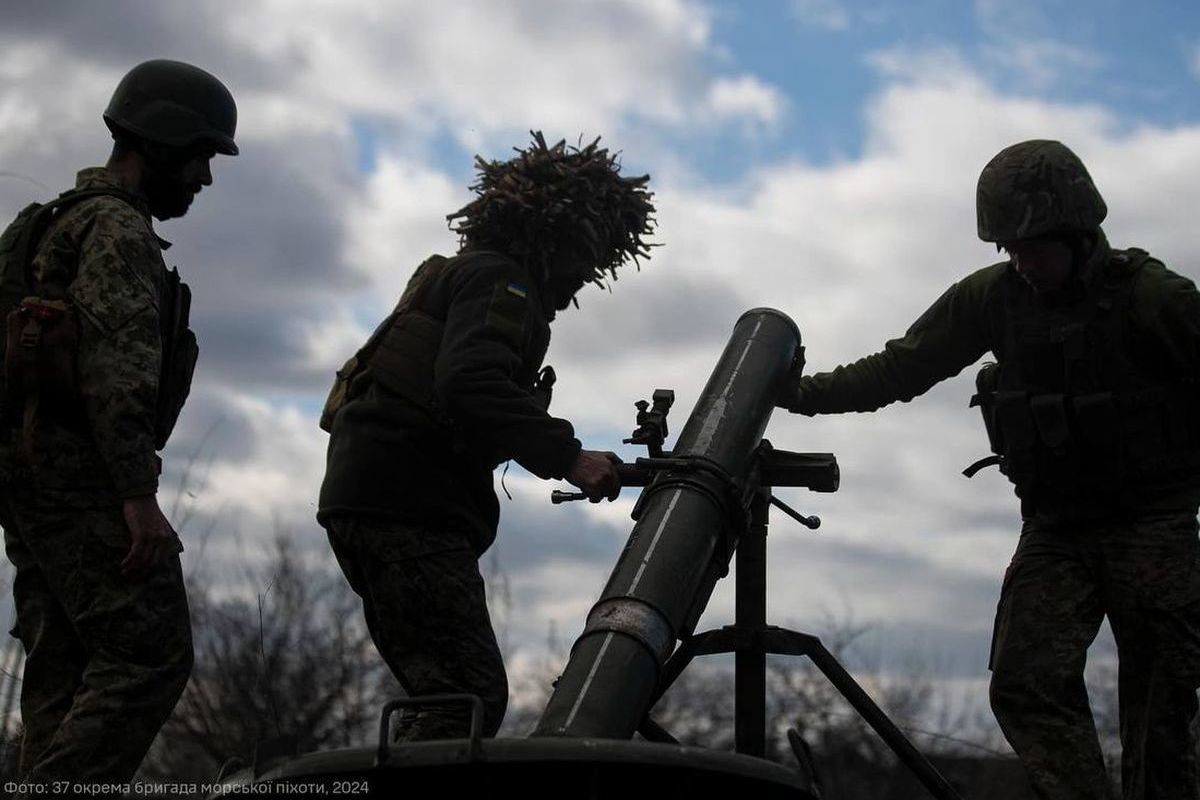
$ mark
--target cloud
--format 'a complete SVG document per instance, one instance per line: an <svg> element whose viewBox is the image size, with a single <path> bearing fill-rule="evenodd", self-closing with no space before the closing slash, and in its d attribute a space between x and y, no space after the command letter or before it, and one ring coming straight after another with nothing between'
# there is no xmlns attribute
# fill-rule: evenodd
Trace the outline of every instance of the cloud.
<svg viewBox="0 0 1200 800"><path fill-rule="evenodd" d="M355 197L347 218L348 232L343 258L368 281L375 296L372 300L378 311L392 308L414 268L429 255L435 253L453 253L457 248L457 238L447 227L446 215L468 202L472 196L465 186L454 184L446 174L412 158L386 153L380 157L369 175L363 192Z"/></svg>
<svg viewBox="0 0 1200 800"><path fill-rule="evenodd" d="M996 68L1011 73L1015 80L1033 91L1052 89L1064 82L1078 82L1080 77L1098 73L1107 62L1100 54L1093 50L1050 39L1026 41L1014 37L983 48L983 57Z"/></svg>
<svg viewBox="0 0 1200 800"><path fill-rule="evenodd" d="M778 122L786 102L779 90L750 75L742 75L732 78L719 78L711 84L706 104L718 120L730 119L741 120L747 125L758 123L770 129Z"/></svg>
<svg viewBox="0 0 1200 800"><path fill-rule="evenodd" d="M844 5L836 0L791 0L790 8L792 14L802 26L832 31L844 31L850 27L850 14Z"/></svg>
<svg viewBox="0 0 1200 800"><path fill-rule="evenodd" d="M975 0L976 21L989 42L982 48L980 63L1023 88L1023 93L1041 92L1065 85L1079 85L1087 78L1099 73L1107 64L1107 59L1098 48L1067 41L1051 19L1045 5L1025 0L1002 2L995 0Z"/></svg>
<svg viewBox="0 0 1200 800"><path fill-rule="evenodd" d="M1027 34L1042 33L1051 28L1051 21L1042 4L1032 0L975 0L974 7L977 22L986 32L997 35L1005 32Z"/></svg>
<svg viewBox="0 0 1200 800"><path fill-rule="evenodd" d="M253 530L272 530L279 527L301 530L314 528L317 494L324 471L325 435L316 429L312 414L293 405L279 405L252 394L224 391L202 395L195 408L188 408L189 418L174 437L165 459L173 473L184 468L194 455L196 464L188 478L188 489L209 515L225 509Z"/></svg>
<svg viewBox="0 0 1200 800"><path fill-rule="evenodd" d="M442 8L418 3L391 4L386 15L374 3L312 0L300 4L272 0L231 8L227 28L234 42L260 59L292 66L285 85L292 105L337 110L350 115L376 115L447 133L470 150L529 127L530 119L553 131L614 131L633 119L678 126L707 111L708 84L716 78L705 64L711 33L710 15L702 5L684 0L658 0L654 2L558 3L530 0L502 5L473 0Z"/></svg>

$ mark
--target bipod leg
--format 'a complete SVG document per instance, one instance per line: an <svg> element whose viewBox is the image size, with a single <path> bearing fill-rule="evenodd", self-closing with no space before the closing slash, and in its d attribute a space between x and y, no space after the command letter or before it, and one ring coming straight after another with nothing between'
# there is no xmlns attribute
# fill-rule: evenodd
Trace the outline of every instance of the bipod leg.
<svg viewBox="0 0 1200 800"><path fill-rule="evenodd" d="M649 706L651 709L655 705L679 677L697 653L691 645L691 639L681 644L677 650L671 655L663 666L658 685L651 699Z"/></svg>
<svg viewBox="0 0 1200 800"><path fill-rule="evenodd" d="M880 737L902 762L913 772L934 798L938 800L962 800L961 796L879 707L815 636L799 635L806 639L804 652L822 672L830 682Z"/></svg>
<svg viewBox="0 0 1200 800"><path fill-rule="evenodd" d="M680 744L679 740L675 737L647 714L642 720L637 731L648 741L657 743Z"/></svg>
<svg viewBox="0 0 1200 800"><path fill-rule="evenodd" d="M702 634L698 636L687 637L667 660L663 666L656 689L649 702L646 714L639 725L638 730L647 740L660 742L677 742L672 735L650 718L649 713L696 655L700 654L697 645L705 642L712 635Z"/></svg>

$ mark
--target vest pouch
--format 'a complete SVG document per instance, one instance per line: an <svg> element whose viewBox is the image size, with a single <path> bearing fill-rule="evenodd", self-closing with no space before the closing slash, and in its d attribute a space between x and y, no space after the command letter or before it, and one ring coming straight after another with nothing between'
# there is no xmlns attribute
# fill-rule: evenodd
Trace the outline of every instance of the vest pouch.
<svg viewBox="0 0 1200 800"><path fill-rule="evenodd" d="M189 327L190 321L191 293L187 284L182 281L177 268L172 268L166 275L160 299L160 330L162 346L162 357L155 417L156 449L161 450L167 443L189 394L199 353L196 337Z"/></svg>
<svg viewBox="0 0 1200 800"><path fill-rule="evenodd" d="M1121 423L1114 394L1110 392L1100 392L1074 397L1071 404L1078 437L1078 450L1080 466L1089 472L1107 478L1115 484L1124 473L1124 465L1121 436Z"/></svg>
<svg viewBox="0 0 1200 800"><path fill-rule="evenodd" d="M1067 448L1071 435L1066 414L1065 396L1061 394L1049 394L1032 396L1029 402L1030 409L1037 431L1039 441L1052 452L1063 453Z"/></svg>
<svg viewBox="0 0 1200 800"><path fill-rule="evenodd" d="M79 324L73 309L66 301L28 297L8 316L6 329L5 368L6 385L23 392L22 388L36 385L42 403L63 403L78 400L79 394L76 360L79 341Z"/></svg>
<svg viewBox="0 0 1200 800"><path fill-rule="evenodd" d="M161 450L166 444L174 428L189 394L199 353L197 339L190 329L185 328L178 335L173 349L165 363L160 381L159 394L155 422L156 449Z"/></svg>
<svg viewBox="0 0 1200 800"><path fill-rule="evenodd" d="M1002 454L1005 459L1002 469L1012 482L1020 486L1033 481L1036 477L1035 445L1037 441L1037 432L1030 409L1028 393L1023 391L1000 391L994 393L994 418L1004 446Z"/></svg>
<svg viewBox="0 0 1200 800"><path fill-rule="evenodd" d="M338 370L322 411L319 423L320 428L327 432L331 432L335 417L342 407L363 392L366 384L365 363L378 346L383 337L391 328L398 315L398 311L393 311L378 324L365 344Z"/></svg>
<svg viewBox="0 0 1200 800"><path fill-rule="evenodd" d="M998 364L991 362L981 368L976 377L976 388L977 392L970 400L969 406L980 408L991 451L999 456L1005 452L1004 440L996 418L996 390L999 380L999 371Z"/></svg>
<svg viewBox="0 0 1200 800"><path fill-rule="evenodd" d="M342 368L337 371L334 382L330 390L322 410L319 422L320 429L331 433L334 418L349 399L351 383L359 370L359 360L357 354L346 361Z"/></svg>
<svg viewBox="0 0 1200 800"><path fill-rule="evenodd" d="M1030 397L1029 405L1040 445L1037 449L1038 475L1044 485L1054 488L1067 488L1076 485L1079 480L1078 468L1074 457L1072 435L1067 416L1065 396L1061 394L1044 394Z"/></svg>
<svg viewBox="0 0 1200 800"><path fill-rule="evenodd" d="M366 363L371 378L390 391L407 399L422 407L432 410L436 404L433 389L434 366L439 352L445 323L421 311L410 311L398 315L379 341Z"/></svg>
<svg viewBox="0 0 1200 800"><path fill-rule="evenodd" d="M82 413L76 359L80 336L79 324L73 308L66 301L27 297L6 317L4 424L10 428L22 428L22 450L29 458L34 421L39 413L52 413L60 422L73 426L80 424Z"/></svg>

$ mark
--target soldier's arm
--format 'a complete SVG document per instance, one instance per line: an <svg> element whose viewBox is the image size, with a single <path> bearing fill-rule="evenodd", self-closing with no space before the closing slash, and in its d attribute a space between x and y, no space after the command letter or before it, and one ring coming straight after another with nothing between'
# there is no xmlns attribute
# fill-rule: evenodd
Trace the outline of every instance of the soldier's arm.
<svg viewBox="0 0 1200 800"><path fill-rule="evenodd" d="M499 460L511 458L541 478L561 478L567 475L582 449L569 422L549 415L517 380L522 364L522 353L536 319L535 294L527 276L506 260L484 261L459 272L446 318L442 343L434 370L435 392L453 416Z"/></svg>
<svg viewBox="0 0 1200 800"><path fill-rule="evenodd" d="M978 271L950 287L908 330L904 336L887 342L883 350L831 371L801 378L790 401L784 404L792 411L807 414L873 411L895 401L909 401L978 360L990 347L984 309L1004 265L995 265Z"/></svg>
<svg viewBox="0 0 1200 800"><path fill-rule="evenodd" d="M105 198L96 202L100 209L80 244L79 272L67 291L79 313L80 339L77 364L85 414L90 431L119 496L126 498L155 494L158 484L158 463L155 453L154 423L161 357L158 299L163 269L161 254L145 220L125 204Z"/></svg>
<svg viewBox="0 0 1200 800"><path fill-rule="evenodd" d="M1166 268L1161 262L1149 261L1139 270L1134 289L1133 320L1136 334L1148 337L1152 348L1162 354L1168 370L1176 373L1173 377L1200 382L1200 294L1192 281Z"/></svg>

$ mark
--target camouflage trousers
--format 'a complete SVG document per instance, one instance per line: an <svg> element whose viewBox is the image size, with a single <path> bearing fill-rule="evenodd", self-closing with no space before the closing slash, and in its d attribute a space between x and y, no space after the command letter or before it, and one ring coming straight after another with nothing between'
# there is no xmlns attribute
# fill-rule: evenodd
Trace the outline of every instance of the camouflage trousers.
<svg viewBox="0 0 1200 800"><path fill-rule="evenodd" d="M1085 654L1107 614L1117 644L1122 793L1125 800L1195 800L1200 797L1192 722L1198 708L1196 692L1200 684L1200 549L1195 512L1117 522L1066 524L1027 519L1002 589L996 619L992 658L991 705L1001 728L1022 761L1038 798L1093 800L1112 796L1084 682Z"/></svg>
<svg viewBox="0 0 1200 800"><path fill-rule="evenodd" d="M190 622L178 555L158 564L147 579L133 584L121 576L120 564L130 548L130 537L120 507L69 509L34 505L27 493L0 493L0 517L8 557L16 569L13 587L17 623L14 630L26 652L21 694L21 712L24 729L18 771L24 781L82 780L98 783L130 782L163 723L171 713L188 680L193 656Z"/></svg>
<svg viewBox="0 0 1200 800"><path fill-rule="evenodd" d="M484 703L483 736L495 736L507 707L508 689L504 665L488 613L484 585L475 554L465 533L436 529L420 524L341 517L326 522L330 543L351 586L362 599L368 629L380 654L409 696L454 693L476 694ZM424 705L401 715L396 731L396 741L466 737L471 713L466 705Z"/></svg>

